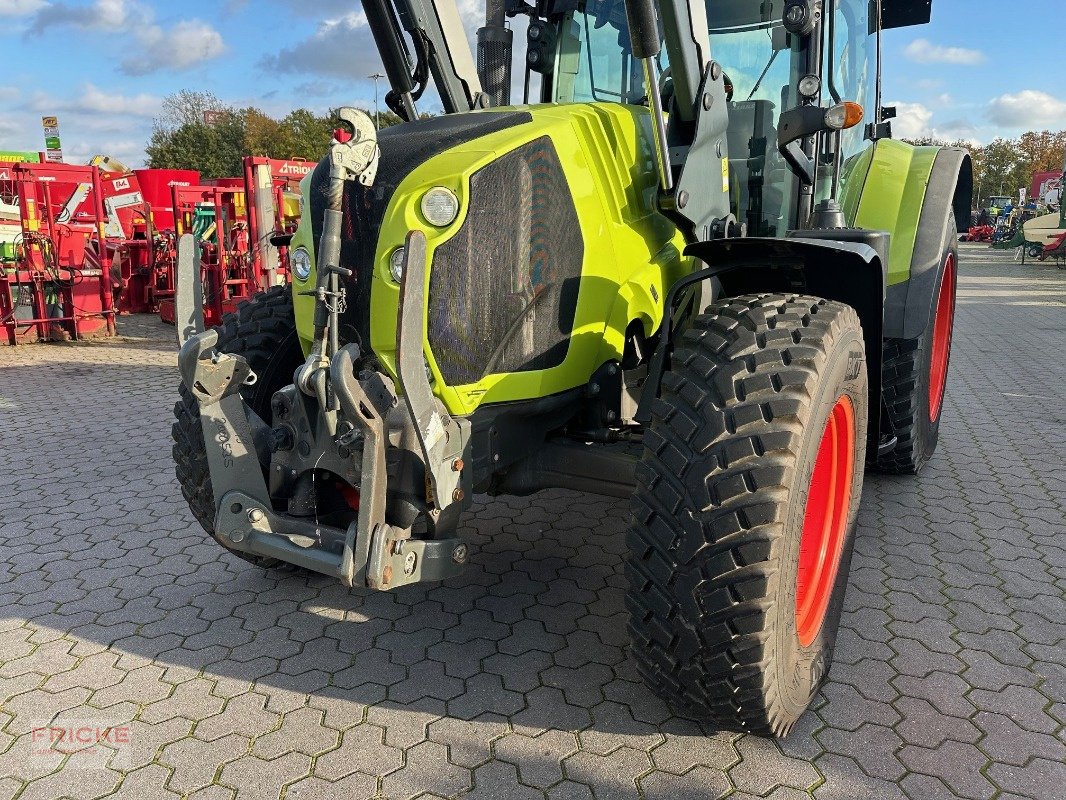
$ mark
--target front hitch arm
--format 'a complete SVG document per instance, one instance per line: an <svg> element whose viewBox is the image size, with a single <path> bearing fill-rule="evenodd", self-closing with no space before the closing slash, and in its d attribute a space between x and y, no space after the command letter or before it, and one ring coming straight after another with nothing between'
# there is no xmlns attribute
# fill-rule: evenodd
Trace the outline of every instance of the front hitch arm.
<svg viewBox="0 0 1066 800"><path fill-rule="evenodd" d="M397 371L403 395L425 463L430 502L441 512L453 503L465 499L460 485L462 465L463 435L460 426L453 420L439 411L427 372L427 364L423 350L426 308L426 279L428 271L427 241L423 231L411 230L406 237L404 252L404 264L397 318Z"/></svg>

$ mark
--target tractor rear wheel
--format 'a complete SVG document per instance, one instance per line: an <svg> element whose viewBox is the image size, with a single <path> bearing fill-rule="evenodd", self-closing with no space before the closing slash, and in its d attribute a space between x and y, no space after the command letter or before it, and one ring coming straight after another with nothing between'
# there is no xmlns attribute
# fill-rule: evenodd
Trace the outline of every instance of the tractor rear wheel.
<svg viewBox="0 0 1066 800"><path fill-rule="evenodd" d="M731 298L711 305L682 336L646 435L633 502L634 521L628 537L629 626L636 665L646 682L681 713L729 729L783 737L804 712L829 669L846 584L862 483L867 424L867 375L862 330L855 310L842 304L806 296L770 294Z"/></svg>
<svg viewBox="0 0 1066 800"><path fill-rule="evenodd" d="M895 449L878 459L876 465L879 471L898 474L917 474L933 454L938 443L953 335L957 279L957 246L952 236L946 234L938 282L932 297L929 319L921 336L913 339L886 339L883 346L883 395L898 443ZM949 232L954 230L954 215L947 220Z"/></svg>
<svg viewBox="0 0 1066 800"><path fill-rule="evenodd" d="M289 286L278 286L239 304L235 312L223 316L216 350L243 356L257 377L256 383L241 390L242 398L255 413L268 422L271 418L270 402L274 393L292 382L294 370L304 361L295 326L291 292ZM214 531L215 507L198 403L183 384L179 387L180 397L174 408L175 422L172 427L173 449L176 476L192 513L204 529L221 544ZM264 567L274 567L282 562L231 550L236 556Z"/></svg>

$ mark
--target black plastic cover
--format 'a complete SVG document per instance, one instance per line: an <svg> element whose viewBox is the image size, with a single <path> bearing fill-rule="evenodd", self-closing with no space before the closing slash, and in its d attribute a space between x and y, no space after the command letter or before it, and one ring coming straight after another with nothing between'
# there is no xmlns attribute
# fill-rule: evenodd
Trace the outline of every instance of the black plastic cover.
<svg viewBox="0 0 1066 800"><path fill-rule="evenodd" d="M931 16L931 0L881 0L881 26L883 30L926 24L930 22ZM875 20L876 16L871 12L870 17L871 21Z"/></svg>
<svg viewBox="0 0 1066 800"><path fill-rule="evenodd" d="M625 6L631 41L633 56L638 59L652 58L660 53L660 44L659 31L654 3L650 0L625 0Z"/></svg>

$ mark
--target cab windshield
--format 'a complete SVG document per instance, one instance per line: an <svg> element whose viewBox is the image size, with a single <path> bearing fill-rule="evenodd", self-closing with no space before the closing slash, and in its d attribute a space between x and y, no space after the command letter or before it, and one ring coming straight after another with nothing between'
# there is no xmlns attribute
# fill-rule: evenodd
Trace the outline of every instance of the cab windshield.
<svg viewBox="0 0 1066 800"><path fill-rule="evenodd" d="M731 171L730 190L734 213L747 227L748 235L776 236L793 224L791 199L796 195L796 178L778 153L775 140L781 111L798 105L795 86L803 59L798 50L798 41L787 34L781 22L785 0L707 0L706 7L712 58L722 65L732 87L728 144ZM587 0L563 23L554 84L556 102L608 101L635 104L646 103L640 64L632 57L623 0ZM869 73L869 0L834 0L831 42L829 24L825 29L823 103L832 104L834 94L872 108L873 83ZM861 125L844 133L840 147L845 160L858 154L866 146ZM661 88L669 95L669 65L665 47L660 55ZM828 189L819 185L819 196Z"/></svg>

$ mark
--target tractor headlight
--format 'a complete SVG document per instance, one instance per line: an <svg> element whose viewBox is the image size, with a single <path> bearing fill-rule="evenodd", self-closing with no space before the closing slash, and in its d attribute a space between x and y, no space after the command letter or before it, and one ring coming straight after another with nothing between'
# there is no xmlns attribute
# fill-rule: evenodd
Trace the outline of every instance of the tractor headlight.
<svg viewBox="0 0 1066 800"><path fill-rule="evenodd" d="M290 256L290 262L293 273L298 280L305 281L309 278L312 268L310 255L307 249L301 246L295 249Z"/></svg>
<svg viewBox="0 0 1066 800"><path fill-rule="evenodd" d="M459 201L455 194L447 188L441 187L433 187L424 194L421 201L421 213L429 223L437 227L445 227L455 221L459 212Z"/></svg>
<svg viewBox="0 0 1066 800"><path fill-rule="evenodd" d="M798 82L798 89L800 94L807 99L813 99L818 95L821 84L819 77L815 75L806 75Z"/></svg>
<svg viewBox="0 0 1066 800"><path fill-rule="evenodd" d="M392 253L390 257L390 274L393 280L398 284L402 282L405 255L405 251L404 247L398 247Z"/></svg>

